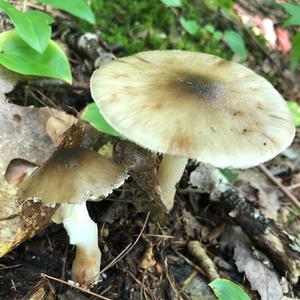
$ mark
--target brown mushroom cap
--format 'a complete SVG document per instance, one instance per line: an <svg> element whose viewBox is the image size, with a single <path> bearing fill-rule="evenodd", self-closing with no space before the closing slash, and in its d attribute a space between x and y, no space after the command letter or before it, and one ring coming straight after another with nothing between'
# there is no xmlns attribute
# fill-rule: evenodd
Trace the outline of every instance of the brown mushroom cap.
<svg viewBox="0 0 300 300"><path fill-rule="evenodd" d="M48 205L60 203L80 203L85 201L91 196L99 197L100 196L107 196L115 188L121 185L127 177L126 173L123 168L97 153L83 148L78 147L58 150L39 168L26 180L22 184L19 189L18 196L19 200L23 201L29 198L37 198L42 200L44 204Z"/></svg>
<svg viewBox="0 0 300 300"><path fill-rule="evenodd" d="M289 146L293 139L295 132L293 121L285 101L269 82L249 69L239 64L227 61L212 55L184 51L168 50L142 52L135 55L119 59L95 71L91 79L91 88L92 96L109 124L130 140L146 148L167 154L192 158L220 167L244 168L256 165L270 159Z"/></svg>

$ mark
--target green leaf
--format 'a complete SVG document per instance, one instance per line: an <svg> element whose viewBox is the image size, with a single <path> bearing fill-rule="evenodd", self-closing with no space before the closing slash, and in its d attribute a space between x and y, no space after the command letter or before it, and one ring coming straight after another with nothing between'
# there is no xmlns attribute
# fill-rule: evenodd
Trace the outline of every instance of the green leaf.
<svg viewBox="0 0 300 300"><path fill-rule="evenodd" d="M48 46L43 54L36 51L30 47L19 37L15 30L7 31L0 34L0 64L9 69L17 73L28 75L42 76L60 79L70 83L72 82L72 76L68 60L64 53L54 41L50 40Z"/></svg>
<svg viewBox="0 0 300 300"><path fill-rule="evenodd" d="M182 5L181 0L161 0L161 2L162 2L168 7L180 7Z"/></svg>
<svg viewBox="0 0 300 300"><path fill-rule="evenodd" d="M247 59L248 53L243 40L241 36L236 32L232 31L225 31L224 36L224 40L232 51L233 51L233 53L239 56L241 61L243 61Z"/></svg>
<svg viewBox="0 0 300 300"><path fill-rule="evenodd" d="M92 24L95 24L95 16L89 5L87 4L85 0L36 0L37 2L49 5L57 9L62 10L82 19L83 19Z"/></svg>
<svg viewBox="0 0 300 300"><path fill-rule="evenodd" d="M87 105L81 115L81 118L89 123L98 130L104 133L114 136L120 137L121 135L108 124L106 120L105 120L98 107L95 103L90 103L92 104Z"/></svg>
<svg viewBox="0 0 300 300"><path fill-rule="evenodd" d="M209 283L209 285L213 290L216 296L219 300L251 300L249 296L247 295L245 291L236 284L226 279L222 279L218 278Z"/></svg>
<svg viewBox="0 0 300 300"><path fill-rule="evenodd" d="M204 26L204 29L208 32L212 34L215 32L215 28L212 24L208 24Z"/></svg>
<svg viewBox="0 0 300 300"><path fill-rule="evenodd" d="M292 45L291 54L290 63L292 71L294 71L296 68L299 62L300 58L300 32L299 32L295 34L292 41Z"/></svg>
<svg viewBox="0 0 300 300"><path fill-rule="evenodd" d="M220 171L226 178L230 183L233 183L238 177L238 173L236 173L232 171L229 169L220 169Z"/></svg>
<svg viewBox="0 0 300 300"><path fill-rule="evenodd" d="M38 52L43 53L47 47L51 36L51 27L50 25L53 21L52 17L42 12L38 11L34 11L22 12L16 9L14 6L3 0L0 0L0 7L10 18L14 25L17 32L24 41L30 46Z"/></svg>
<svg viewBox="0 0 300 300"><path fill-rule="evenodd" d="M287 101L288 106L290 111L292 115L294 120L295 126L300 126L300 107L296 102L292 101Z"/></svg>
<svg viewBox="0 0 300 300"><path fill-rule="evenodd" d="M182 17L181 16L179 20L181 25L185 30L185 31L192 35L195 35L197 32L199 28L199 26L197 22L193 20L186 20L186 19Z"/></svg>
<svg viewBox="0 0 300 300"><path fill-rule="evenodd" d="M292 16L287 20L285 21L283 25L286 27L292 25L300 25L300 6L298 5L296 5L287 3L283 5L283 6L287 13L288 13Z"/></svg>

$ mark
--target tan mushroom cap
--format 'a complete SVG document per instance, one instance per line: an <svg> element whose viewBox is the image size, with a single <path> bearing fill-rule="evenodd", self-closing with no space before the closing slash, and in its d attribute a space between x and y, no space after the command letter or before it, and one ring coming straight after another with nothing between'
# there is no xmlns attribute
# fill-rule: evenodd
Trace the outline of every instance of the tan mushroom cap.
<svg viewBox="0 0 300 300"><path fill-rule="evenodd" d="M18 198L21 202L29 198L34 198L41 199L44 204L48 205L60 203L80 203L88 200L90 196L106 196L111 193L113 189L121 185L127 177L125 170L120 166L97 153L83 148L78 147L58 150L19 187Z"/></svg>
<svg viewBox="0 0 300 300"><path fill-rule="evenodd" d="M91 88L92 96L109 124L130 140L146 148L167 154L192 158L219 167L229 167L244 168L256 165L272 158L292 143L295 132L293 121L285 101L269 82L249 69L239 64L227 61L215 56L201 53L174 50L141 52L135 55L119 59L95 71L91 79Z"/></svg>

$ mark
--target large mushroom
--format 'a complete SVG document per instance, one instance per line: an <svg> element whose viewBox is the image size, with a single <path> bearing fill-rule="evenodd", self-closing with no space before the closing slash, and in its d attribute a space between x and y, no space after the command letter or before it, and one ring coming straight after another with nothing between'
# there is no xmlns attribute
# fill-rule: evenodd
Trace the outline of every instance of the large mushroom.
<svg viewBox="0 0 300 300"><path fill-rule="evenodd" d="M123 168L97 153L80 147L75 148L59 149L39 168L26 180L21 185L18 192L18 197L22 205L26 205L26 200L42 201L45 206L51 207L58 205L59 207L52 217L52 221L63 224L69 236L70 243L76 246L76 253L72 268L72 275L73 279L83 284L89 285L98 280L99 276L101 260L101 253L98 246L98 231L97 224L92 221L88 213L86 205L86 200L99 200L99 196L106 196L111 193L113 189L118 187L123 183L127 176Z"/></svg>
<svg viewBox="0 0 300 300"><path fill-rule="evenodd" d="M92 96L108 123L121 134L130 140L153 151L165 153L158 171L158 176L163 198L167 207L171 209L173 205L176 183L180 180L188 159L190 158L222 168L246 168L254 166L271 159L291 144L295 133L293 121L285 101L269 82L251 70L239 64L208 54L174 50L148 51L119 59L96 70L91 79L91 90Z"/></svg>

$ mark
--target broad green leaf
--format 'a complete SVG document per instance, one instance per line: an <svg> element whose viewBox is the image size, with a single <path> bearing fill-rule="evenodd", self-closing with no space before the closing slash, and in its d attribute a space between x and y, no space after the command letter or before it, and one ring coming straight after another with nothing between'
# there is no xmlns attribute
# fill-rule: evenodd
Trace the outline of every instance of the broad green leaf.
<svg viewBox="0 0 300 300"><path fill-rule="evenodd" d="M38 11L34 11L22 12L16 9L14 6L3 0L0 0L0 9L4 11L9 17L14 25L16 31L23 40L30 46L38 52L43 53L47 47L51 36L51 27L50 25L53 21L52 17L42 12Z"/></svg>
<svg viewBox="0 0 300 300"><path fill-rule="evenodd" d="M224 40L233 52L235 54L239 56L241 61L243 61L247 59L248 53L243 40L241 36L236 32L232 31L225 31L224 36Z"/></svg>
<svg viewBox="0 0 300 300"><path fill-rule="evenodd" d="M197 32L199 28L199 26L197 22L193 20L186 20L186 19L182 17L181 16L179 20L181 25L185 30L185 31L192 35L195 35Z"/></svg>
<svg viewBox="0 0 300 300"><path fill-rule="evenodd" d="M82 19L83 19L92 24L95 24L95 17L90 7L85 0L36 0L37 2L49 5L57 9L62 10Z"/></svg>
<svg viewBox="0 0 300 300"><path fill-rule="evenodd" d="M251 300L249 296L247 295L245 291L236 284L226 279L222 279L218 278L209 283L209 285L213 290L216 296L219 300Z"/></svg>
<svg viewBox="0 0 300 300"><path fill-rule="evenodd" d="M50 40L48 46L43 54L42 54L29 47L19 36L14 29L10 31L7 31L0 34L0 64L9 69L17 73L27 75L42 76L60 79L70 83L72 82L72 77L69 63L67 58L63 52L54 41Z"/></svg>
<svg viewBox="0 0 300 300"><path fill-rule="evenodd" d="M181 0L160 0L168 7L180 7L182 5Z"/></svg>
<svg viewBox="0 0 300 300"><path fill-rule="evenodd" d="M286 26L295 25L300 25L300 6L298 5L286 3L283 6L287 13L288 13L292 16L287 20L285 21L283 25L286 27Z"/></svg>
<svg viewBox="0 0 300 300"><path fill-rule="evenodd" d="M238 178L238 174L234 172L229 169L220 169L220 171L226 178L230 183L232 183Z"/></svg>
<svg viewBox="0 0 300 300"><path fill-rule="evenodd" d="M121 135L108 124L106 120L105 120L98 107L95 103L90 103L92 104L87 105L81 115L81 118L89 123L98 130L102 132L113 136L117 136L120 137Z"/></svg>
<svg viewBox="0 0 300 300"><path fill-rule="evenodd" d="M292 101L288 101L287 103L294 120L295 126L300 126L300 107L296 102Z"/></svg>
<svg viewBox="0 0 300 300"><path fill-rule="evenodd" d="M297 32L294 36L292 41L292 45L291 54L290 63L292 71L294 71L296 68L299 62L300 58L300 32Z"/></svg>
<svg viewBox="0 0 300 300"><path fill-rule="evenodd" d="M208 32L212 34L215 32L215 28L212 24L208 24L204 26L204 29Z"/></svg>

